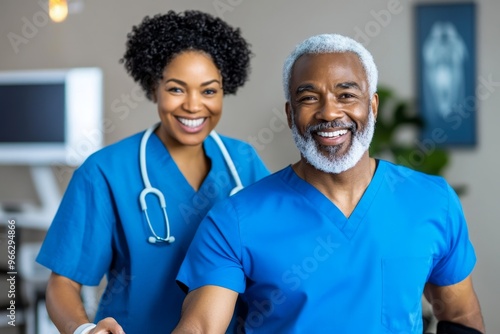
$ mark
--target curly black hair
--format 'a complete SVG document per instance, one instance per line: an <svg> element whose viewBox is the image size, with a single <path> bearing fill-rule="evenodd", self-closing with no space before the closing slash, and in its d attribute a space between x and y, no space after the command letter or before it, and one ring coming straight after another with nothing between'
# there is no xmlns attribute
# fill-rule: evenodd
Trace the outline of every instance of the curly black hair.
<svg viewBox="0 0 500 334"><path fill-rule="evenodd" d="M152 17L146 16L139 26L133 26L132 31L127 34L126 52L120 61L135 81L140 84L148 99L152 100L153 93L162 77L164 69L175 56L187 50L194 50L203 52L210 55L215 65L219 70L223 79L223 94L235 94L238 88L242 86L247 80L250 69L250 58L252 54L250 46L242 36L239 28L235 29L219 18L214 17L209 14L193 10L187 10L178 14L172 10L165 14L158 14Z"/></svg>

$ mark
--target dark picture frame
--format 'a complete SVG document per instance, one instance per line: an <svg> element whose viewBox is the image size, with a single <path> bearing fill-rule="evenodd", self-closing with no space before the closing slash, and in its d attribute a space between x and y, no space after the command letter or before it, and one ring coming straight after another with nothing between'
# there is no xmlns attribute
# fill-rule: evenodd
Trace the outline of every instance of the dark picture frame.
<svg viewBox="0 0 500 334"><path fill-rule="evenodd" d="M415 11L417 66L417 83L418 109L423 120L424 124L421 134L421 140L439 147L449 147L453 146L468 147L475 147L477 143L476 127L477 123L476 72L476 5L472 3L455 3L433 4L416 4Z"/></svg>

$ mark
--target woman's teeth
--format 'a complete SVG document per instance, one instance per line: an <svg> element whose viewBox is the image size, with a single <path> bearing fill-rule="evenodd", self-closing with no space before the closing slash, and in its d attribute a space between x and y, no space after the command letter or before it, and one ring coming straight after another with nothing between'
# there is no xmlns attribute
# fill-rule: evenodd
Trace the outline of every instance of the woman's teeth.
<svg viewBox="0 0 500 334"><path fill-rule="evenodd" d="M184 125L188 127L193 128L200 126L205 120L205 118L194 119L190 119L178 117L177 119Z"/></svg>

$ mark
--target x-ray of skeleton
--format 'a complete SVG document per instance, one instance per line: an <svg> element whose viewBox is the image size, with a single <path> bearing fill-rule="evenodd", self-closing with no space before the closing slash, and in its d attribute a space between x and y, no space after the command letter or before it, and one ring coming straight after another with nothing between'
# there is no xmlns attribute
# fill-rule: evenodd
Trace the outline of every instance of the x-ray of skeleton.
<svg viewBox="0 0 500 334"><path fill-rule="evenodd" d="M435 117L438 115L445 119L459 106L460 100L464 98L465 90L465 77L464 62L467 57L467 50L466 45L451 22L436 22L432 27L428 36L423 45L423 73L424 85L423 94L424 99L427 103L427 110L436 111Z"/></svg>

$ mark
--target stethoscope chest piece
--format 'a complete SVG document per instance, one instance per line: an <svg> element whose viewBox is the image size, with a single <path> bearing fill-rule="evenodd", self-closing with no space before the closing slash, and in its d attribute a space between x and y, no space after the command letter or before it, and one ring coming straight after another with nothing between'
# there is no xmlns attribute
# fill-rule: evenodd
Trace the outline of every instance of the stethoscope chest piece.
<svg viewBox="0 0 500 334"><path fill-rule="evenodd" d="M170 244L174 242L175 238L170 235L170 226L166 209L166 202L164 196L161 191L156 188L150 187L145 187L141 192L139 197L141 208L145 216L150 231L153 235L148 238L148 242L152 244L160 243L165 242ZM157 197L160 203L166 227L166 237L162 238L163 237L158 236L153 228L149 218L147 206L146 201L146 196L150 194Z"/></svg>

